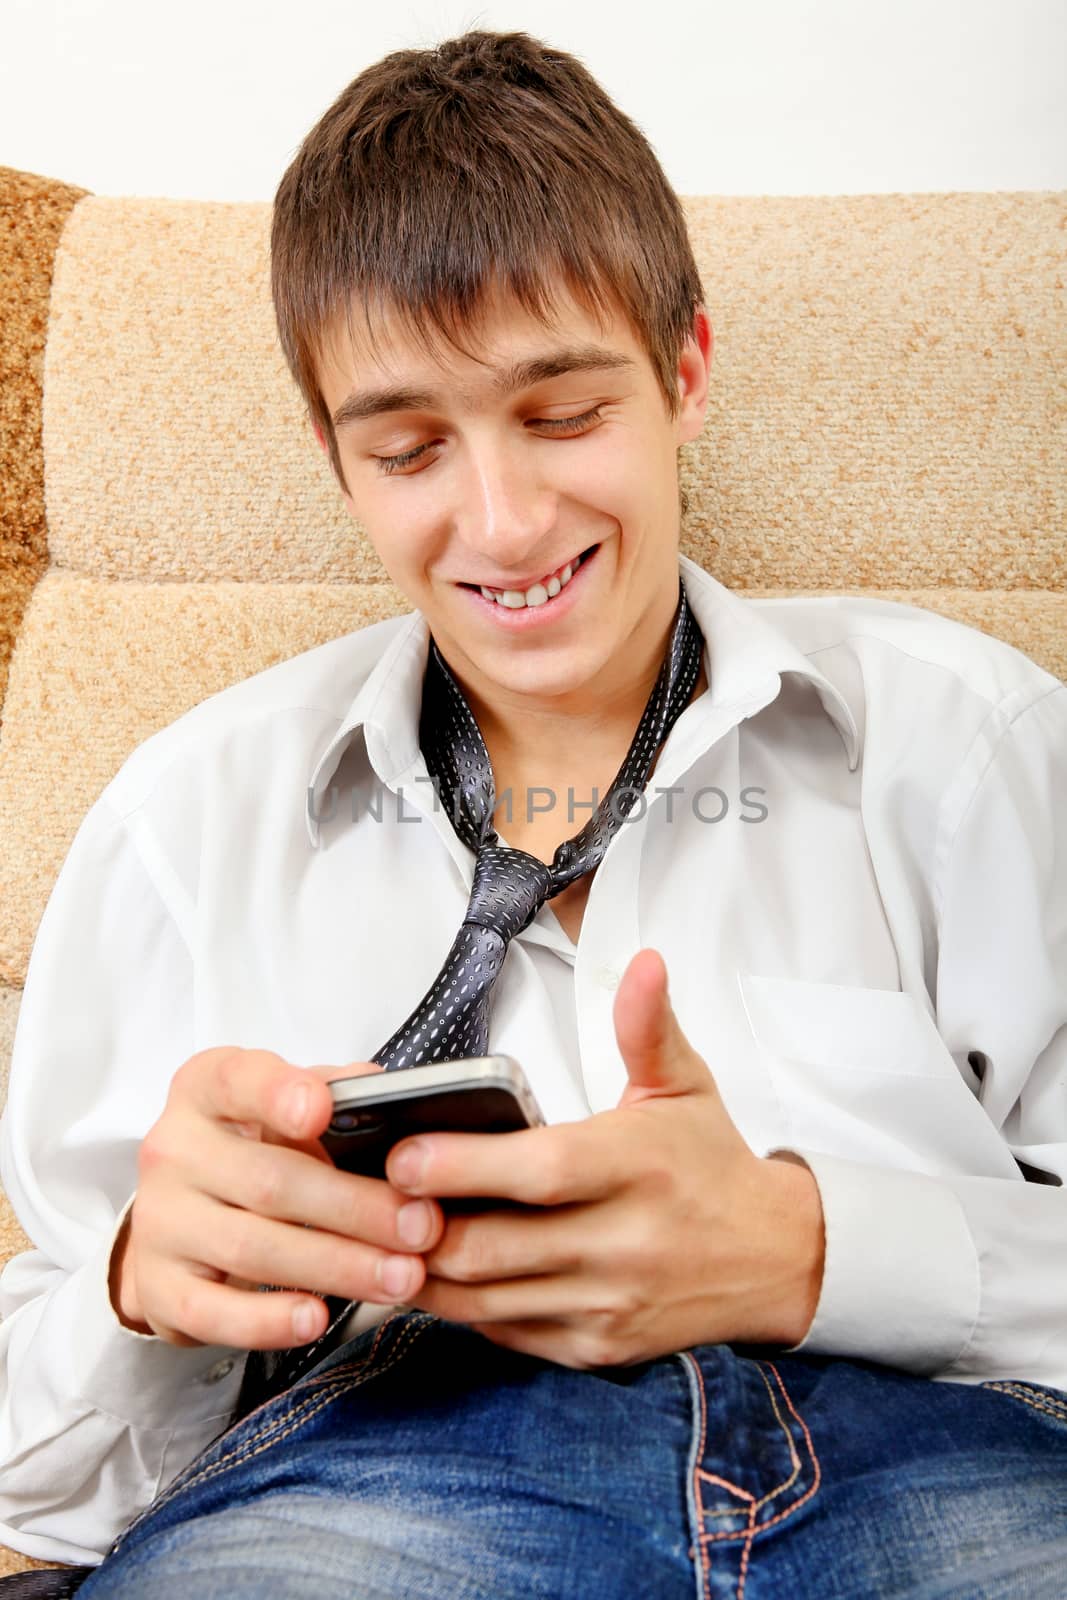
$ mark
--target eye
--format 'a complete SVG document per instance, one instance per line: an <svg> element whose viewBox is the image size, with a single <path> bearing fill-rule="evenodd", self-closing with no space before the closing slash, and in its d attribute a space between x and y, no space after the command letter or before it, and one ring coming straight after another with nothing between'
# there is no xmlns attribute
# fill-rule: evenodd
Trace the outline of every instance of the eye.
<svg viewBox="0 0 1067 1600"><path fill-rule="evenodd" d="M557 432L566 433L579 431L592 422L600 420L601 407L598 406L585 413L570 417L558 419L531 419L532 424L538 427L548 428Z"/></svg>
<svg viewBox="0 0 1067 1600"><path fill-rule="evenodd" d="M584 413L570 417L555 419L537 418L529 419L528 426L549 430L560 438L578 433L601 419L601 407L597 406ZM424 453L432 448L434 440L397 455L374 457L378 472L384 475L398 473L422 457Z"/></svg>
<svg viewBox="0 0 1067 1600"><path fill-rule="evenodd" d="M431 445L423 444L408 451L394 456L374 457L379 473L388 474L398 472L421 456Z"/></svg>

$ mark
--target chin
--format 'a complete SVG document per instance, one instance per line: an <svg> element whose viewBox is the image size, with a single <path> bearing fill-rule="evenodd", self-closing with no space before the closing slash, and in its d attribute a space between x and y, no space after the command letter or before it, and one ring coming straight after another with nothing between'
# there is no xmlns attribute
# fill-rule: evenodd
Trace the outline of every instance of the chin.
<svg viewBox="0 0 1067 1600"><path fill-rule="evenodd" d="M479 664L486 677L512 692L541 698L560 696L582 689L610 664L612 655L611 649L601 653L584 640L581 646L569 648L563 647L527 654L525 660L519 659L513 652L499 653Z"/></svg>

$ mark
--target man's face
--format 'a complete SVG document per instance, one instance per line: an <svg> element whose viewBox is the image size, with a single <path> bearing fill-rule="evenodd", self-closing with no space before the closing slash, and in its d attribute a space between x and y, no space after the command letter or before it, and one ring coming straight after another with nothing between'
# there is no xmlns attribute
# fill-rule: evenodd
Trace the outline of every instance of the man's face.
<svg viewBox="0 0 1067 1600"><path fill-rule="evenodd" d="M582 710L595 695L625 694L629 682L654 673L677 603L678 491L676 449L702 430L712 338L706 314L699 313L678 365L680 411L672 420L647 356L621 314L603 329L568 297L558 299L554 325L546 328L511 299L496 298L488 307L474 351L488 366L445 345L434 360L393 317L375 323L376 354L365 338L338 331L319 382L335 424L350 513L361 521L392 581L426 618L441 653L476 701L504 709ZM483 586L507 595L510 605L483 594Z"/></svg>

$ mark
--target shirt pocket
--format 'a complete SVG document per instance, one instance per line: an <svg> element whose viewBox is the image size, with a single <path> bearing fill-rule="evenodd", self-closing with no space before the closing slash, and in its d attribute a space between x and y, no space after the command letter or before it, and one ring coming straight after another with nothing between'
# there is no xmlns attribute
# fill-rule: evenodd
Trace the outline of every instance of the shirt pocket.
<svg viewBox="0 0 1067 1600"><path fill-rule="evenodd" d="M978 1102L924 1006L908 993L738 972L744 1014L773 1081L792 1146L897 1168L1020 1178L1010 1150Z"/></svg>

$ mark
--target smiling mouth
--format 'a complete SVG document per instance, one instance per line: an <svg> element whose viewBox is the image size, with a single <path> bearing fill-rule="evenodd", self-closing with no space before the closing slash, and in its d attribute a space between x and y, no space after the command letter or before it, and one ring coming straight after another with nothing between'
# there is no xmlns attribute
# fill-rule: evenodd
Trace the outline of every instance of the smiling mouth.
<svg viewBox="0 0 1067 1600"><path fill-rule="evenodd" d="M593 545L584 550L570 562L526 589L495 589L482 585L463 583L459 586L481 594L485 598L510 609L542 606L565 588L580 565L590 557L599 546Z"/></svg>

